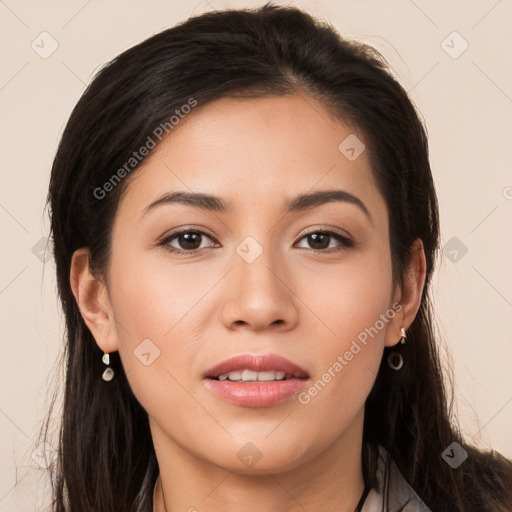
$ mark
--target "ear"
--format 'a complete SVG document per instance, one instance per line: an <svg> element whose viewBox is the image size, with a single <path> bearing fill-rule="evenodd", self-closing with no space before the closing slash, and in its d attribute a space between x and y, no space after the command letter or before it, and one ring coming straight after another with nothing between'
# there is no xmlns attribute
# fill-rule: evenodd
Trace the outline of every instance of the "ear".
<svg viewBox="0 0 512 512"><path fill-rule="evenodd" d="M397 288L394 302L400 303L402 307L390 323L386 333L385 346L391 347L395 345L400 341L401 337L400 331L403 326L406 332L415 318L421 304L421 299L426 277L426 262L423 243L420 239L416 239L412 246L412 257L404 276L401 288Z"/></svg>
<svg viewBox="0 0 512 512"><path fill-rule="evenodd" d="M103 281L93 276L90 266L90 252L88 246L75 251L72 257L70 272L70 283L72 291L83 319L95 339L98 346L105 352L112 352L118 350L117 331L107 288Z"/></svg>

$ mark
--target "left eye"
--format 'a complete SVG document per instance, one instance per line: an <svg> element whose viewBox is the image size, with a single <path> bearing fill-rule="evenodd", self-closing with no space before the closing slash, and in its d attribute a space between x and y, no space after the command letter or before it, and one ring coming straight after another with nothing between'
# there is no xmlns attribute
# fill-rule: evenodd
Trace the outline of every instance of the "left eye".
<svg viewBox="0 0 512 512"><path fill-rule="evenodd" d="M202 246L200 242L202 237L212 240L206 233L196 230L185 230L173 234L165 238L160 244L171 252L183 254L188 254L196 252L209 246ZM315 252L334 252L339 251L354 245L353 241L332 231L314 231L303 236L300 240L307 240L308 243L314 245L309 249ZM325 250L334 248L330 243L336 239L341 247L336 248L335 251ZM172 242L176 241L180 247L173 246Z"/></svg>
<svg viewBox="0 0 512 512"><path fill-rule="evenodd" d="M307 234L300 240L305 239L310 243L317 246L311 249L315 252L334 252L342 250L347 247L351 247L354 245L352 240L331 231L317 231ZM334 247L328 242L333 241L333 239L338 241L342 247L334 250L336 251L327 251L324 249L330 249Z"/></svg>

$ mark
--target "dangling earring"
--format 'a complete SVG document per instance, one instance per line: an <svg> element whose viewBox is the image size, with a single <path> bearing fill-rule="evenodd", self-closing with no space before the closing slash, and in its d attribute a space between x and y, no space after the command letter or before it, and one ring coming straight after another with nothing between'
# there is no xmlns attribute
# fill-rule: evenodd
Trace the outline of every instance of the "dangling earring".
<svg viewBox="0 0 512 512"><path fill-rule="evenodd" d="M394 351L389 354L387 360L388 364L392 369L397 371L401 369L404 363L402 355L398 351ZM404 327L401 327L401 336L400 343L405 345L406 335Z"/></svg>
<svg viewBox="0 0 512 512"><path fill-rule="evenodd" d="M112 380L114 376L114 371L111 367L107 367L104 371L102 375L103 380L107 381L108 382ZM106 365L108 366L110 363L110 359L109 354L105 352L102 358L102 362Z"/></svg>
<svg viewBox="0 0 512 512"><path fill-rule="evenodd" d="M388 361L388 365L394 370L399 370L402 368L403 364L403 357L397 352L393 352L389 354L387 361Z"/></svg>

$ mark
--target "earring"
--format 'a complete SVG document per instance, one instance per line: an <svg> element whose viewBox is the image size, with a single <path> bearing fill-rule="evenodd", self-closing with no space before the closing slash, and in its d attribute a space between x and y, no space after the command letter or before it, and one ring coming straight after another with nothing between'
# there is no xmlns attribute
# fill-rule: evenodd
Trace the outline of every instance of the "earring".
<svg viewBox="0 0 512 512"><path fill-rule="evenodd" d="M391 353L390 353L387 359L388 364L393 370L397 370L397 371L401 369L403 365L403 357L397 352L393 352Z"/></svg>
<svg viewBox="0 0 512 512"><path fill-rule="evenodd" d="M392 369L397 371L401 369L404 363L402 355L398 351L394 351L389 354L387 360L388 364ZM403 326L401 329L401 336L400 343L405 345L406 336L406 332Z"/></svg>
<svg viewBox="0 0 512 512"><path fill-rule="evenodd" d="M114 376L114 371L111 367L107 367L104 371L102 375L103 380L107 381L108 382L112 380ZM102 358L102 362L106 365L108 366L110 363L110 359L109 354L105 352Z"/></svg>

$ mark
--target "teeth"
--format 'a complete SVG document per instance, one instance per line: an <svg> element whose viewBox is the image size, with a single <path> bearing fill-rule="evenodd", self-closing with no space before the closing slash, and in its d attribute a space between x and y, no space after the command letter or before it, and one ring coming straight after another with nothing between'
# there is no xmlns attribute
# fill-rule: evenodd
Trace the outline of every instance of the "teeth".
<svg viewBox="0 0 512 512"><path fill-rule="evenodd" d="M264 381L283 380L286 378L290 378L293 376L280 371L277 372L273 371L265 371L259 372L248 370L244 370L242 371L236 371L223 374L219 375L218 379L222 381L228 380L233 381Z"/></svg>

